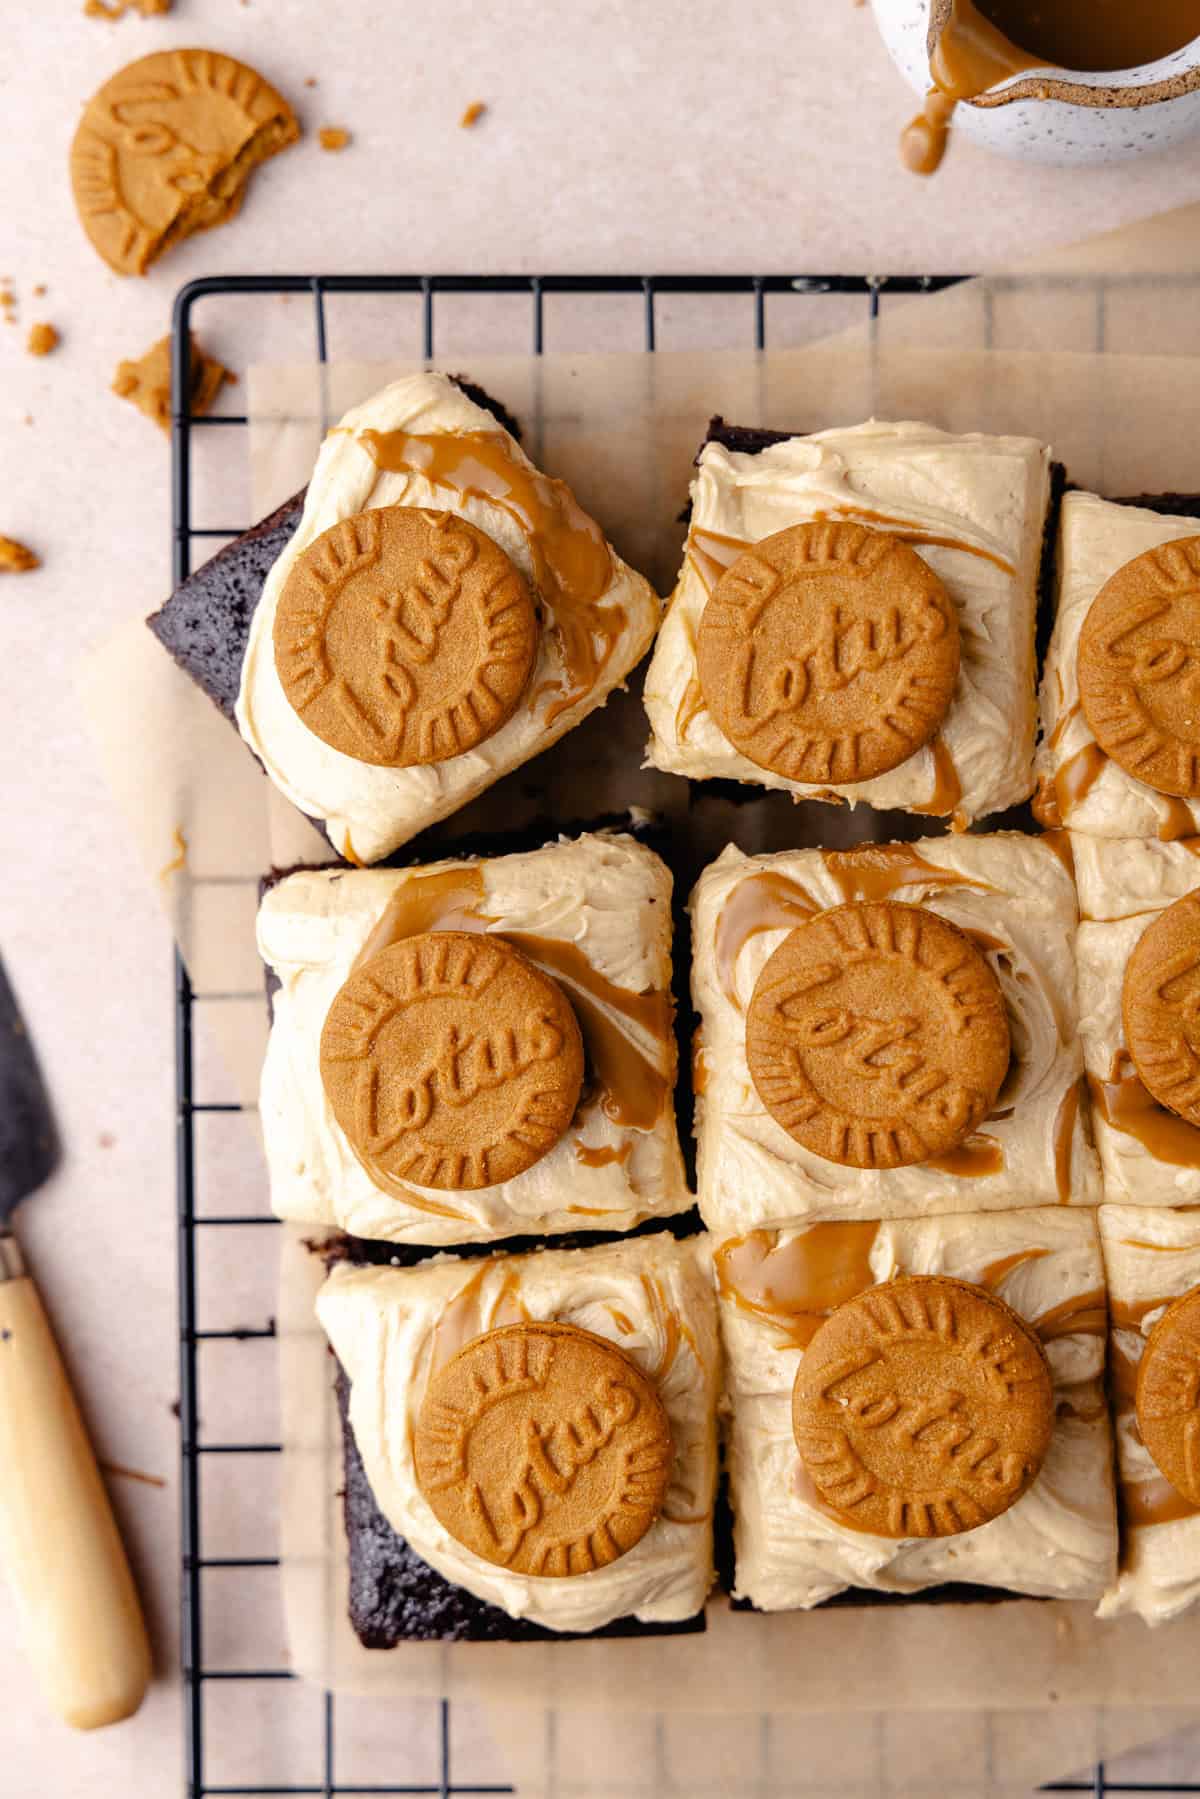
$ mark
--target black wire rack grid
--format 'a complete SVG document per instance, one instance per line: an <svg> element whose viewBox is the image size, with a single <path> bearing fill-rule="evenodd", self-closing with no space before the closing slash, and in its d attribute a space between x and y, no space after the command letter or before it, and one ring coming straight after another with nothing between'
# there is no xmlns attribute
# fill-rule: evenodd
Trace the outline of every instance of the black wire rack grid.
<svg viewBox="0 0 1200 1799"><path fill-rule="evenodd" d="M205 1652L203 1571L214 1568L271 1569L279 1566L279 1556L210 1557L203 1552L200 1501L205 1458L278 1456L281 1444L203 1441L198 1412L200 1365L206 1342L273 1336L274 1325L255 1331L214 1331L197 1328L197 1233L209 1229L271 1229L278 1221L269 1213L211 1215L197 1212L197 1115L241 1111L239 1104L198 1100L194 1092L193 1005L199 999L177 954L174 975L176 1035L178 1270L181 1454L181 1618L186 1799L222 1794L255 1795L433 1795L440 1799L513 1793L509 1785L460 1784L453 1778L449 1702L441 1701L439 1767L436 1784L341 1784L336 1778L336 1696L322 1694L321 1763L311 1784L213 1786L206 1781L204 1691L208 1683L289 1681L295 1677L284 1667L229 1669L207 1665ZM539 356L545 348L545 300L556 295L623 296L640 309L644 350L657 349L656 303L668 296L742 295L749 301L751 344L760 351L767 346L768 296L860 296L869 320L878 319L881 297L929 294L953 284L960 276L845 276L831 275L615 276L258 275L199 279L178 294L173 315L172 389L173 497L172 550L175 583L189 576L196 540L232 537L243 528L202 529L192 526L192 430L246 428L248 414L191 415L190 321L197 302L221 296L311 296L317 362L328 361L326 298L335 295L420 295L423 358L431 362L435 353L436 300L444 294L527 295L530 304L528 349ZM1044 1790L1057 1793L1124 1794L1200 1794L1200 1785L1136 1785L1108 1780L1101 1762L1089 1778L1058 1782ZM1097 295L1097 337L1103 337L1103 291Z"/></svg>

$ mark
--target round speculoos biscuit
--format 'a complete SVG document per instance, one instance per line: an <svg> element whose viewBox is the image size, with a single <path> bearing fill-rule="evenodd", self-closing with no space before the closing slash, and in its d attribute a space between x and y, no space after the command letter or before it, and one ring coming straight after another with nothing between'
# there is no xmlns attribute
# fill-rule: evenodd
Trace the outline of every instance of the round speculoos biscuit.
<svg viewBox="0 0 1200 1799"><path fill-rule="evenodd" d="M903 763L931 739L944 719L956 687L961 659L957 612L941 580L910 544L897 536L848 521L818 521L791 526L752 545L719 579L701 617L697 638L697 670L705 701L719 728L738 751L763 768L797 783L852 784L879 776Z"/></svg>
<svg viewBox="0 0 1200 1799"><path fill-rule="evenodd" d="M360 762L389 767L427 765L465 754L500 730L518 707L536 658L539 637L536 607L524 577L502 548L481 530L453 512L391 505L350 516L322 533L292 562L279 597L273 625L274 661L285 696L306 727L332 748Z"/></svg>
<svg viewBox="0 0 1200 1799"><path fill-rule="evenodd" d="M1102 587L1089 608L1080 633L1077 656L1077 674L1081 707L1100 748L1127 773L1159 792L1191 800L1200 793L1200 535L1152 548L1120 567Z"/></svg>
<svg viewBox="0 0 1200 1799"><path fill-rule="evenodd" d="M1160 913L1144 930L1127 962L1122 988L1122 1021L1126 1045L1140 1079L1155 1100L1193 1125L1200 1127L1200 894L1187 894Z"/></svg>
<svg viewBox="0 0 1200 1799"><path fill-rule="evenodd" d="M1011 1055L1010 1029L999 981L978 947L959 929L928 908L874 900L831 908L795 928L771 955L758 978L746 1016L746 1053L753 1084L769 1113L795 1141L833 1163L858 1168L892 1168L926 1162L956 1148L985 1120L1005 1079Z"/></svg>
<svg viewBox="0 0 1200 1799"><path fill-rule="evenodd" d="M1195 1287L1172 1303L1153 1326L1139 1362L1135 1394L1136 1417L1141 1440L1162 1474L1183 1497L1200 1509L1200 1287Z"/></svg>
<svg viewBox="0 0 1200 1799"><path fill-rule="evenodd" d="M877 1285L839 1307L820 1327L803 1353L791 1396L793 1431L804 1466L822 1505L856 1529L894 1539L946 1536L973 1529L1006 1512L1028 1490L1043 1463L1055 1426L1053 1382L1045 1353L1036 1336L1012 1308L977 1285L944 1276L914 1275Z"/></svg>
<svg viewBox="0 0 1200 1799"><path fill-rule="evenodd" d="M501 1326L477 1337L431 1375L419 1413L413 1443L417 1483L435 1515L454 1538L478 1556L518 1574L561 1578L594 1572L629 1551L648 1532L665 1503L672 1465L671 1427L653 1382L624 1352L604 1338L569 1324L530 1321Z"/></svg>
<svg viewBox="0 0 1200 1799"><path fill-rule="evenodd" d="M476 1190L518 1177L548 1153L572 1124L585 1072L582 1037L574 1011L561 986L509 945L485 933L437 931L404 938L353 970L329 1007L320 1041L320 1074L333 1115L360 1161L377 1179L439 1190Z"/></svg>

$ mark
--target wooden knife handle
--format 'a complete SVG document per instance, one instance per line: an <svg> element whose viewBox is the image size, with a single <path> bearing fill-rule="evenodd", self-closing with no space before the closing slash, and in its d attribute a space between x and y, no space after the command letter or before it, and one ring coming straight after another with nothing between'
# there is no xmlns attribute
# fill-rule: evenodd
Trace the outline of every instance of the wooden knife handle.
<svg viewBox="0 0 1200 1799"><path fill-rule="evenodd" d="M69 1725L86 1730L129 1718L139 1707L150 1678L150 1656L144 1620L108 1496L55 1340L35 1285L22 1266L12 1237L0 1236L0 1563L16 1599L25 1645L47 1698Z"/></svg>

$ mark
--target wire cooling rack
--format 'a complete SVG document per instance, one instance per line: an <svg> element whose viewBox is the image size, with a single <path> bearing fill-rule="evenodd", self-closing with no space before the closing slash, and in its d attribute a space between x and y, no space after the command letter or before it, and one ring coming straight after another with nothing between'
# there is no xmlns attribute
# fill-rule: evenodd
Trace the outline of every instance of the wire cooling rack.
<svg viewBox="0 0 1200 1799"><path fill-rule="evenodd" d="M203 1544L201 1489L211 1458L263 1458L280 1454L279 1442L232 1443L203 1436L198 1402L204 1357L210 1344L274 1337L274 1323L259 1329L205 1329L198 1304L198 1244L201 1231L235 1229L254 1242L278 1223L271 1214L198 1211L198 1116L240 1112L240 1105L196 1097L192 1015L197 1001L224 996L197 993L179 957L175 960L177 1119L178 1288L180 1329L182 1668L185 1690L185 1780L188 1799L219 1795L435 1795L445 1799L513 1793L512 1786L456 1779L449 1703L442 1701L437 1725L436 1774L422 1782L357 1784L338 1775L346 1734L340 1731L334 1694L313 1695L319 1709L319 1751L308 1780L214 1785L209 1781L204 1699L215 1683L243 1683L247 1689L295 1678L285 1666L227 1668L207 1660L204 1573L212 1570L270 1570L280 1566L277 1554L207 1555ZM748 302L748 343L761 350L768 344L768 299L845 296L874 320L883 297L931 293L952 284L958 276L865 277L809 274L793 276L253 276L208 278L189 283L177 296L173 321L172 390L173 438L173 572L177 584L192 571L194 543L235 535L247 526L194 527L192 431L247 428L247 414L190 415L190 322L197 302L223 296L310 296L316 359L328 361L327 300L333 296L417 296L421 307L421 354L429 361L435 356L438 299L452 295L527 297L526 339L506 347L541 355L545 346L546 302L557 296L610 296L637 310L644 350L652 353L658 344L659 303L672 297L741 296ZM1107 1779L1102 1762L1089 1778L1055 1783L1044 1790L1059 1793L1200 1794L1200 1785L1133 1784ZM1103 340L1103 290L1097 293L1096 337Z"/></svg>

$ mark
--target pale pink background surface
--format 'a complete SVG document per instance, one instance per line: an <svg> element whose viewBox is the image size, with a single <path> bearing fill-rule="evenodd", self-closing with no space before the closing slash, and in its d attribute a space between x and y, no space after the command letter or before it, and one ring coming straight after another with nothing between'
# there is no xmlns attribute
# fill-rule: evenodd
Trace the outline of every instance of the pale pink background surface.
<svg viewBox="0 0 1200 1799"><path fill-rule="evenodd" d="M173 292L186 278L221 270L950 270L1003 265L1039 249L1200 196L1200 145L1163 162L1071 176L989 161L960 145L937 183L919 186L896 165L893 134L911 103L875 36L869 13L845 0L795 5L642 3L407 7L361 0L333 9L319 0L181 0L171 20L85 21L74 1L36 6L0 0L0 271L17 285L19 323L0 326L0 530L32 542L46 561L40 574L3 583L1 945L49 1073L67 1151L62 1171L23 1220L23 1235L59 1328L103 1458L164 1480L162 1487L115 1477L112 1487L150 1611L161 1675L137 1721L95 1737L73 1737L46 1714L22 1664L6 1597L0 1592L0 1790L6 1795L128 1793L155 1799L181 1790L177 1647L177 1441L170 945L165 925L91 755L70 671L135 606L153 607L170 584L166 440L106 391L115 365L166 331ZM146 281L120 281L97 261L74 220L64 162L80 104L115 67L152 49L182 42L221 48L258 64L299 106L306 125L347 124L356 140L341 157L320 154L312 136L259 176L241 220L187 245ZM290 1779L313 1779L318 1749L313 1708L286 1689L209 1701L223 1759L209 1770L213 1781L262 1780L266 1748L287 1738ZM242 1349L214 1361L205 1419L234 1437L272 1428L270 1357ZM308 313L272 301L214 345L236 366L308 352ZM238 1264L207 1271L220 1322L263 1324L273 1301L245 1243ZM802 1791L871 1790L872 1767L893 1764L894 1791L921 1792L919 1771L899 1771L881 1738L879 1761L827 1769L798 1748L786 1760ZM561 325L554 348L636 348L636 322L615 312ZM282 1654L279 1619L267 1590L248 1594L259 1640L209 1644L212 1662ZM248 483L235 450L232 464L209 471L209 523L247 523ZM268 1500L222 1493L214 1482L213 1550L229 1516L273 1539ZM472 1718L463 1719L458 1778L498 1778L489 1739ZM411 1746L411 1779L432 1777L436 1718L390 1719ZM64 344L43 362L22 353L33 320L53 320ZM475 342L472 316L447 312L445 351ZM417 348L415 313L397 313L397 355ZM473 133L456 128L463 105L480 98L491 112ZM685 1791L690 1775L659 1745L657 1765ZM1104 1743L1097 1721L1081 1726L1080 1761ZM364 1719L355 1753L366 1757L379 1722ZM743 343L744 319L730 313L725 341ZM682 312L673 342L690 341ZM222 1097L212 1069L205 1096Z"/></svg>

